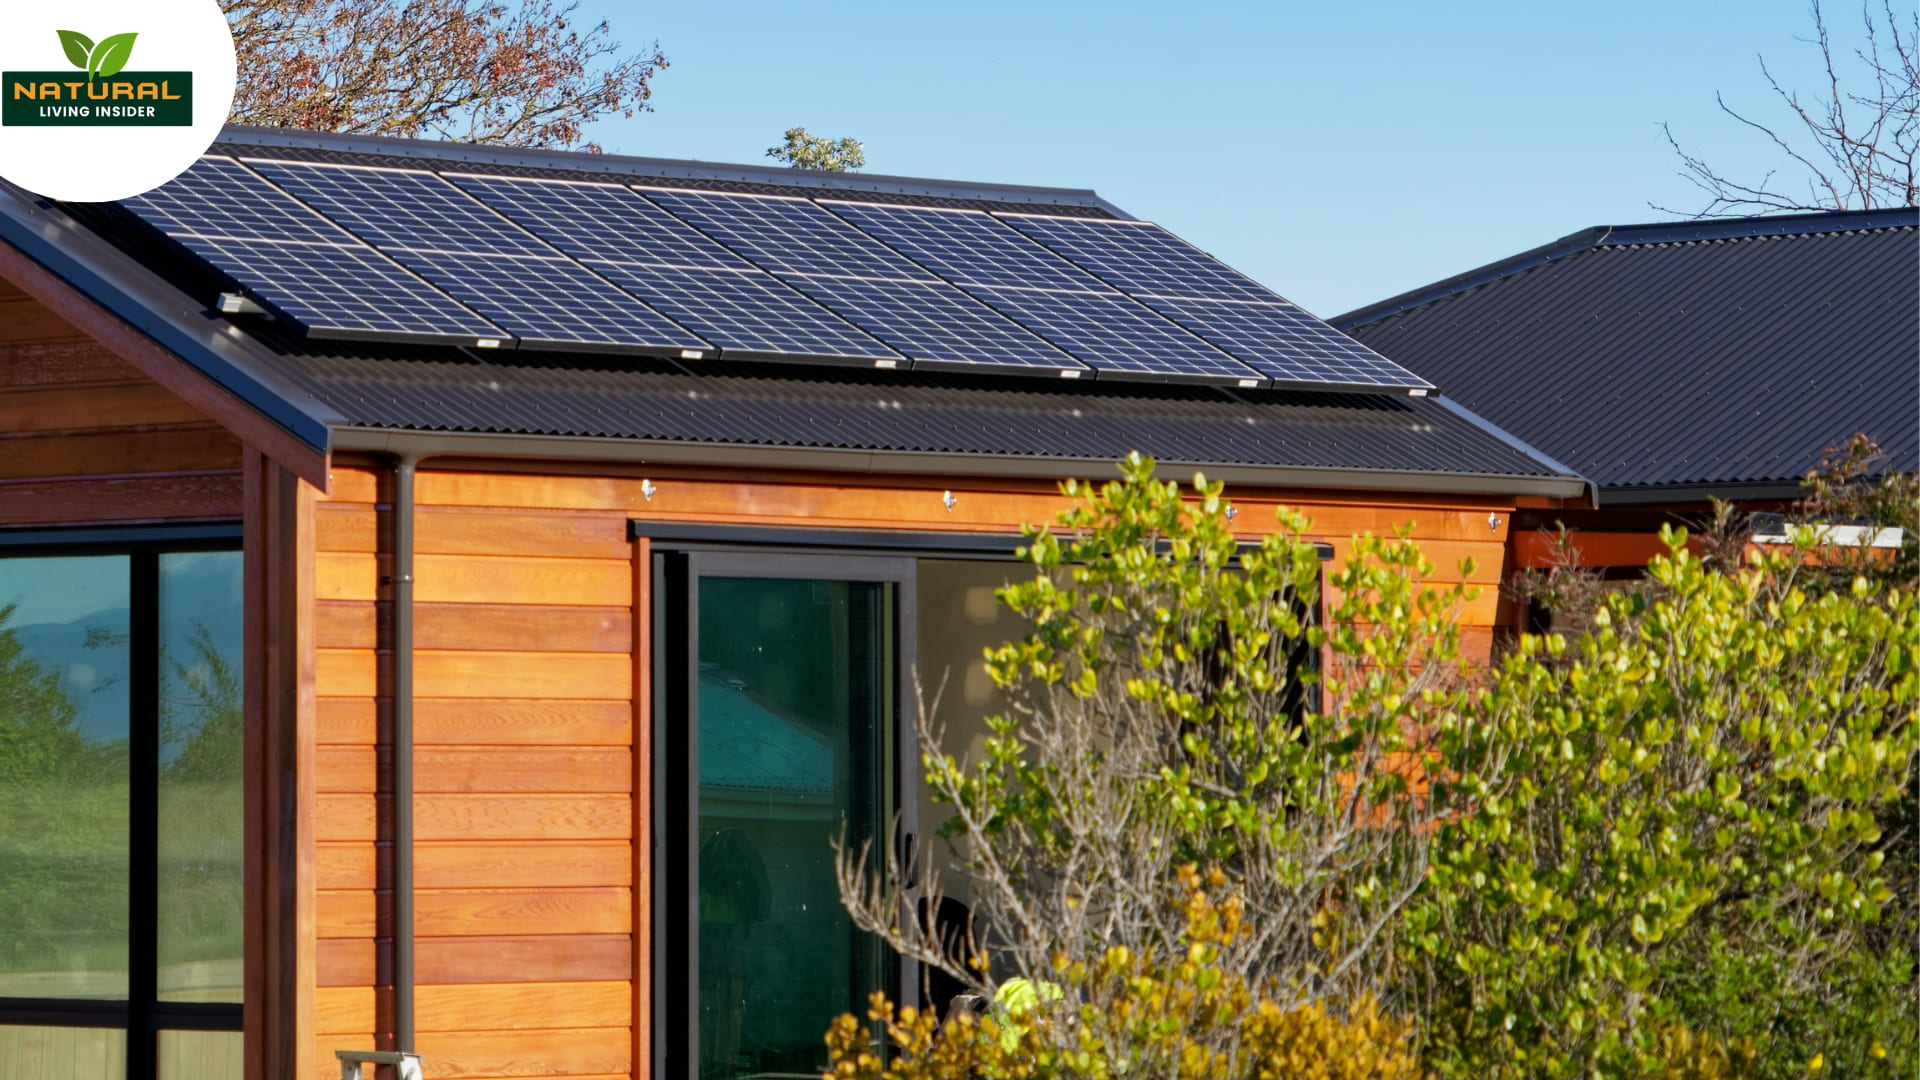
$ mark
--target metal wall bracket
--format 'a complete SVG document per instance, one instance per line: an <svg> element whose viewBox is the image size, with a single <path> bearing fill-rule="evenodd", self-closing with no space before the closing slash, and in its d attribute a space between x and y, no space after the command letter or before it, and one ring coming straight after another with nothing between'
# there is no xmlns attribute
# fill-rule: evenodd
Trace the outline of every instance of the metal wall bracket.
<svg viewBox="0 0 1920 1080"><path fill-rule="evenodd" d="M343 1080L363 1080L363 1066L367 1064L395 1066L398 1080L422 1080L421 1060L418 1054L389 1051L370 1051L336 1050L335 1055L341 1065Z"/></svg>

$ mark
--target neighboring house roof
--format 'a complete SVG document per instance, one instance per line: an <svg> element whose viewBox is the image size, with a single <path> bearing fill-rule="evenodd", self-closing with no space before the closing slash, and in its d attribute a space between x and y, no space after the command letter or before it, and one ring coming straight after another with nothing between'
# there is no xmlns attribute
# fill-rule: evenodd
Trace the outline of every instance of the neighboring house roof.
<svg viewBox="0 0 1920 1080"><path fill-rule="evenodd" d="M1791 495L1825 450L1864 432L1884 447L1886 468L1920 469L1920 208L1593 228L1528 252L1331 319L1332 324L1445 388L1451 398L1596 482L1602 504Z"/></svg>
<svg viewBox="0 0 1920 1080"><path fill-rule="evenodd" d="M1202 468L1225 480L1314 486L1584 496L1582 478L1448 401L1400 395L1063 380L721 360L694 363L642 356L310 339L260 317L223 315L214 309L232 283L172 243L132 229L110 208L51 204L0 183L0 238L233 393L315 450L395 448L437 438L440 452L777 464L872 471L1083 476L1133 449L1152 454L1170 471ZM840 199L1129 219L1092 192L483 148L466 145L230 129L218 152L534 176L562 176L769 194L831 195Z"/></svg>

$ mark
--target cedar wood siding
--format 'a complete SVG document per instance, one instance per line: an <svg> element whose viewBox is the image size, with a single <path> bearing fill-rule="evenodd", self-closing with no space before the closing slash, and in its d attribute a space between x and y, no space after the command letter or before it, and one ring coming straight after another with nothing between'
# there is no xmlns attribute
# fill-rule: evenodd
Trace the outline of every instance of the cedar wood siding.
<svg viewBox="0 0 1920 1080"><path fill-rule="evenodd" d="M0 527L241 519L243 445L225 429L5 281L0 279Z"/></svg>
<svg viewBox="0 0 1920 1080"><path fill-rule="evenodd" d="M647 911L646 825L646 667L633 612L645 609L645 561L627 538L628 519L819 527L1006 531L1024 521L1047 521L1064 503L1051 483L1005 480L956 489L952 513L941 502L952 481L650 469L651 501L635 469L466 462L440 467L430 460L418 471L415 568L417 1032L429 1077L644 1076L652 1054L630 1018L645 1015ZM378 461L338 459L316 514L318 994L314 1077L329 1076L334 1048L385 1046L390 1038L388 851L388 673L386 587L390 467ZM1470 555L1483 593L1467 613L1466 649L1484 660L1490 644L1510 501L1239 491L1234 498L1251 537L1282 497L1309 514L1342 556L1353 533L1383 533L1408 521L1444 580Z"/></svg>

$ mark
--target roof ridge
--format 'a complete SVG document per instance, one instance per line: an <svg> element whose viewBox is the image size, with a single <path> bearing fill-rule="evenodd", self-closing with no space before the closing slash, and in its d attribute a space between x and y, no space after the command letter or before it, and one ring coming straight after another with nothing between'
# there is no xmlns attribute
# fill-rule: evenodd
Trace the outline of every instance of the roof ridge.
<svg viewBox="0 0 1920 1080"><path fill-rule="evenodd" d="M1820 235L1886 229L1920 227L1920 206L1884 209L1828 211L1735 218L1703 219L1589 227L1540 246L1327 319L1329 323L1344 332L1510 277L1559 259L1601 248L1659 245L1807 235Z"/></svg>
<svg viewBox="0 0 1920 1080"><path fill-rule="evenodd" d="M226 125L215 143L441 162L473 168L490 166L663 179L755 184L850 194L902 195L1042 206L1093 207L1125 220L1132 218L1091 189L1005 184L739 164L486 145L445 140L430 140Z"/></svg>

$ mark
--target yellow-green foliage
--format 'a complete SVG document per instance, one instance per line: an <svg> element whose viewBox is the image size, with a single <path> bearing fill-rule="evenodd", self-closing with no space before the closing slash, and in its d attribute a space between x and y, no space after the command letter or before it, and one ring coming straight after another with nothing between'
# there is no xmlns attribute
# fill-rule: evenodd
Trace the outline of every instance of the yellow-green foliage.
<svg viewBox="0 0 1920 1080"><path fill-rule="evenodd" d="M1746 949L1791 958L1804 978L1846 952L1892 897L1875 810L1898 793L1915 749L1915 702L1920 696L1920 618L1911 589L1875 598L1866 582L1813 595L1791 582L1797 554L1765 557L1737 574L1714 572L1687 553L1681 532L1667 534L1671 554L1652 562L1650 592L1609 597L1593 635L1570 647L1559 637L1529 638L1471 705L1443 728L1439 745L1446 769L1473 809L1439 829L1426 892L1407 913L1405 955L1423 977L1433 1060L1447 1076L1541 1078L1661 1076L1668 972L1697 962L1707 930L1719 931Z"/></svg>
<svg viewBox="0 0 1920 1080"><path fill-rule="evenodd" d="M869 1016L886 1031L888 1061L872 1051L870 1029L851 1015L840 1016L826 1037L832 1066L826 1080L1244 1080L1418 1080L1421 1076L1409 1023L1382 1014L1368 998L1336 1015L1318 1001L1286 1005L1220 965L1221 948L1244 933L1242 906L1232 898L1216 902L1207 891L1227 885L1217 870L1204 882L1190 865L1179 872L1185 900L1184 960L1169 964L1153 963L1124 948L1111 948L1089 963L1059 959L1055 983L1065 991L1057 1001L1038 1000L1003 1030L993 1017L959 1016L942 1028L928 1013L896 1008L876 993Z"/></svg>

